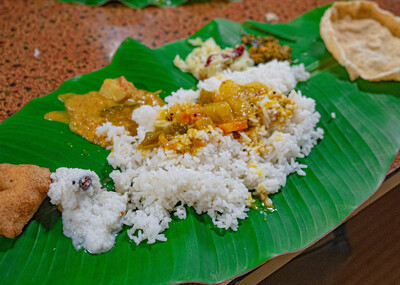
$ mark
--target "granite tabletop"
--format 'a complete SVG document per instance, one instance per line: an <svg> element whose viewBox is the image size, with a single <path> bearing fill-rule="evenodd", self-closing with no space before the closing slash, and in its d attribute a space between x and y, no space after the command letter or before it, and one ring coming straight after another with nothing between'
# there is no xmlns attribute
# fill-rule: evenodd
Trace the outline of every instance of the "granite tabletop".
<svg viewBox="0 0 400 285"><path fill-rule="evenodd" d="M332 2L328 0L309 0L301 1L283 0L257 0L225 1L221 0L205 1L194 0L178 7L163 8L149 7L142 9L134 9L115 2L100 7L71 4L50 0L25 0L21 1L1 0L0 8L0 122L15 114L30 100L46 95L57 89L63 82L77 75L91 72L107 65L124 38L131 37L152 48L189 36L214 18L224 18L239 22L247 20L264 21L266 13L275 13L281 22L286 22L312 8ZM395 15L400 15L400 1L394 0L376 0L382 8L392 11ZM388 171L388 175L400 167L400 155L398 154Z"/></svg>
<svg viewBox="0 0 400 285"><path fill-rule="evenodd" d="M285 0L244 0L240 1L204 0L193 0L182 6L166 8L149 7L142 9L134 9L115 2L99 7L63 3L51 0L0 0L0 122L15 114L31 100L48 94L55 90L65 81L77 75L91 72L108 65L118 47L126 37L131 37L152 48L189 36L214 18L224 18L239 22L247 20L264 21L266 13L275 13L281 22L287 22L312 8L333 2L329 0L305 0L301 1ZM384 9L389 10L400 17L400 0L377 0L378 4ZM400 167L400 154L397 155L387 173L390 174L398 171Z"/></svg>

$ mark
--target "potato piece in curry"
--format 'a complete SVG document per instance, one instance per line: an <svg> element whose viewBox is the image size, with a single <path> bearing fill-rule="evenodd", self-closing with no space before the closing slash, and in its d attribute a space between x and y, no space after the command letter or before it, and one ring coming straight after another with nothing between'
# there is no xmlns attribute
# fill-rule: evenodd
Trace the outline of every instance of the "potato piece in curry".
<svg viewBox="0 0 400 285"><path fill-rule="evenodd" d="M136 135L137 124L131 118L133 110L141 105L161 106L165 104L158 95L161 91L151 92L136 88L132 83L127 81L124 76L116 79L106 79L101 87L99 91L93 91L83 95L71 93L60 95L59 99L64 102L66 111L53 111L45 115L46 119L68 123L71 130L80 135L89 141L105 148L113 143L104 139L106 138L96 134L96 129L105 123L109 122L116 126L124 126L131 136Z"/></svg>

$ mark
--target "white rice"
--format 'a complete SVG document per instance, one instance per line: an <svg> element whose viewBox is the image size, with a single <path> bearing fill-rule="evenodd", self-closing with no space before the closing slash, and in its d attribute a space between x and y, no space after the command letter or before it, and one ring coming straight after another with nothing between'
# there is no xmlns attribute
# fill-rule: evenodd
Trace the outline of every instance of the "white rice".
<svg viewBox="0 0 400 285"><path fill-rule="evenodd" d="M303 64L290 66L289 61L280 61L274 60L267 63L258 65L254 67L250 67L244 71L234 71L226 70L219 76L213 77L199 82L198 87L200 89L213 90L218 89L220 85L224 80L229 79L241 84L245 84L253 82L259 82L271 88L275 88L279 92L283 94L287 94L296 87L297 82L302 81L306 81L310 75L305 70Z"/></svg>
<svg viewBox="0 0 400 285"><path fill-rule="evenodd" d="M108 161L113 167L121 169L112 172L110 176L114 180L116 192L129 195L128 211L123 222L132 228L127 233L137 244L145 240L149 243L167 240L163 233L168 228L172 213L182 219L186 217L185 205L193 207L199 215L203 213L210 215L214 224L220 228L238 230L238 220L247 217L247 200L249 196L249 189L255 189L255 193L275 193L286 184L286 176L296 171L299 175L305 175L304 166L294 160L309 154L312 148L323 135L323 130L316 127L321 115L315 111L315 100L305 97L299 92L292 91L298 81L307 79L309 75L302 66L290 66L288 62L273 61L241 72L226 72L221 76L208 79L198 83L198 89L216 90L226 77L242 84L257 81L288 95L291 100L296 102L294 112L282 130L276 131L269 135L265 133L264 139L269 147L269 155L262 157L248 146L229 136L225 136L217 129L211 132L200 131L197 135L199 139L209 142L194 155L180 154L159 148L145 154L137 149L146 132L153 128L158 108L143 106L133 111L133 117L139 125L137 136L133 137L114 131L115 127L107 123L97 130L102 134L111 134L114 145ZM168 106L178 102L195 102L199 95L199 91L179 89L166 99Z"/></svg>
<svg viewBox="0 0 400 285"><path fill-rule="evenodd" d="M109 250L113 247L117 233L122 229L122 221L121 217L126 210L127 200L127 195L121 195L115 192L110 192L101 188L99 178L95 172L89 170L62 168L58 168L56 172L51 174L52 182L48 194L51 199L51 203L62 206L63 234L71 238L74 246L78 250L83 247L91 253L101 253ZM91 180L91 184L85 191L79 186L79 182L82 177L89 177Z"/></svg>
<svg viewBox="0 0 400 285"><path fill-rule="evenodd" d="M306 80L309 76L302 65L292 66L287 62L273 61L241 72L226 71L222 75L199 82L197 87L212 90L217 89L223 80L230 79L243 84L258 81L287 95L295 103L294 112L279 131L261 130L261 134L268 150L268 155L262 156L248 144L240 142L231 136L225 136L220 129L200 131L195 136L206 144L194 154L178 154L173 151L157 148L145 154L137 148L147 132L153 129L160 107L142 106L133 112L132 117L139 125L136 137L129 136L123 127L117 127L108 122L97 129L98 135L105 135L107 140L113 143L107 160L116 170L109 175L114 180L116 192L109 192L102 189L98 177L93 171L61 168L51 175L53 182L50 187L49 195L52 203L62 206L64 235L72 238L74 246L78 249L82 247L93 253L99 253L111 249L115 241L115 236L121 229L123 223L131 227L128 231L129 237L139 244L143 241L150 243L167 240L163 233L169 226L172 214L181 219L186 219L186 206L193 207L197 213L209 215L216 226L220 228L237 230L240 218L245 220L251 198L249 189L265 201L269 201L268 194L278 192L286 183L287 174L295 172L299 175L306 175L306 166L296 162L296 158L307 156L317 141L323 137L323 130L316 127L321 115L315 111L315 101L293 90L298 81ZM177 102L196 102L201 92L181 89L166 98L166 108ZM76 182L84 176L91 176L92 183L89 189L82 191ZM241 137L246 141L252 140L245 132L240 132ZM270 114L264 109L268 122ZM126 214L121 220L121 214L127 210Z"/></svg>

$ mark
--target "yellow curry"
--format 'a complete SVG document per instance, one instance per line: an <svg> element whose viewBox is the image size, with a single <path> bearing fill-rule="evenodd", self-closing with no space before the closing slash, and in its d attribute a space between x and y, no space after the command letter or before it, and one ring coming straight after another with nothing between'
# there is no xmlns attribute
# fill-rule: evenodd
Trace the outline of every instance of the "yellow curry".
<svg viewBox="0 0 400 285"><path fill-rule="evenodd" d="M285 122L292 115L295 103L277 91L257 82L242 85L229 80L222 82L218 90L214 91L201 90L197 103L181 103L173 104L169 108L160 110L155 128L146 134L140 145L142 151L150 150L159 147L181 153L194 153L206 143L197 137L197 133L203 130L208 132L218 127L226 135L232 134L234 138L238 139L251 146L261 154L267 154L267 147L261 137L260 133L271 132L281 129ZM165 104L158 96L159 92L151 92L138 89L124 78L124 76L116 79L106 79L100 90L81 95L70 93L58 96L64 103L67 110L51 112L45 115L46 119L68 123L71 130L88 140L103 147L112 146L112 141L107 141L105 137L97 134L96 128L108 122L116 126L124 126L131 136L136 135L137 124L132 119L132 113L134 109L142 105L161 106Z"/></svg>
<svg viewBox="0 0 400 285"><path fill-rule="evenodd" d="M124 126L126 131L131 135L136 135L137 124L131 118L133 110L141 105L164 105L162 99L158 97L159 91L154 93L144 90L138 89L130 82L128 82L123 76L116 79L106 79L101 87L100 91L95 91L82 95L70 93L60 95L59 99L64 102L66 111L53 111L45 115L46 119L68 123L71 130L80 135L89 141L104 147L111 145L113 143L104 139L106 138L96 134L96 128L107 122L109 122L116 126Z"/></svg>
<svg viewBox="0 0 400 285"><path fill-rule="evenodd" d="M260 132L279 130L293 113L295 103L280 93L258 82L242 85L226 79L222 83L217 91L209 91L201 89L198 101L194 103L177 103L166 109L161 110L154 130L147 133L140 146L140 150L150 150L157 147L172 150L178 153L193 153L206 143L195 135L202 130L208 131L217 127L222 130L225 135L232 134L234 138L239 139L255 148L260 153L267 153L266 147L261 139Z"/></svg>

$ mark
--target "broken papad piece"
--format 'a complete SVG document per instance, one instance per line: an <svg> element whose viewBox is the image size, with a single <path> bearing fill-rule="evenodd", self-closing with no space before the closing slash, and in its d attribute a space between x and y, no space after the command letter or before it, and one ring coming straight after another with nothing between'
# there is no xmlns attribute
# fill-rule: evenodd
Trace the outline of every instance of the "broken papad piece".
<svg viewBox="0 0 400 285"><path fill-rule="evenodd" d="M33 216L47 195L51 181L50 175L51 173L49 169L40 167L35 165L14 165L6 163L0 165L0 236L4 236L8 238L13 238L21 234L24 227Z"/></svg>
<svg viewBox="0 0 400 285"><path fill-rule="evenodd" d="M400 80L400 18L395 16L391 13L380 8L376 3L365 1L354 1L350 2L336 2L326 11L320 22L320 34L328 50L339 63L346 68L352 81L360 77L369 81Z"/></svg>

